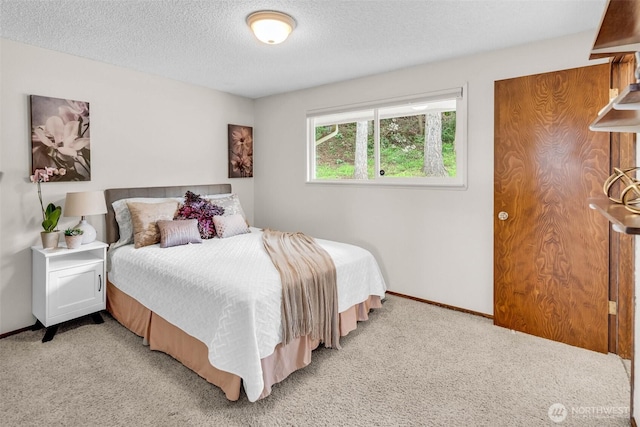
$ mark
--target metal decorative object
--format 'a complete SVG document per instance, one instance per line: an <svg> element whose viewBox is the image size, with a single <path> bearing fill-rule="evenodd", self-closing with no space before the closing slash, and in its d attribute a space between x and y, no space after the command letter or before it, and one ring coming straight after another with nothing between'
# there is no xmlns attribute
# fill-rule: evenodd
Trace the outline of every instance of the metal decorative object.
<svg viewBox="0 0 640 427"><path fill-rule="evenodd" d="M640 167L633 167L625 169L614 168L613 167L614 173L610 175L604 183L603 188L604 193L612 202L624 205L627 210L633 213L640 214L640 181L630 173L640 170ZM620 194L617 198L611 194L611 190L614 184L619 181L621 184L621 189Z"/></svg>

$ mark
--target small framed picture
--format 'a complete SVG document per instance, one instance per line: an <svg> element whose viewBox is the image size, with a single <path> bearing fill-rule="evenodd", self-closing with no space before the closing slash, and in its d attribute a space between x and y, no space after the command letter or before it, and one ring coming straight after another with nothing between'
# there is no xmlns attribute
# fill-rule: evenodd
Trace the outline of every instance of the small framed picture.
<svg viewBox="0 0 640 427"><path fill-rule="evenodd" d="M228 158L229 162L228 166L229 174L229 178L242 178L253 177L253 131L252 127L239 125L228 124Z"/></svg>

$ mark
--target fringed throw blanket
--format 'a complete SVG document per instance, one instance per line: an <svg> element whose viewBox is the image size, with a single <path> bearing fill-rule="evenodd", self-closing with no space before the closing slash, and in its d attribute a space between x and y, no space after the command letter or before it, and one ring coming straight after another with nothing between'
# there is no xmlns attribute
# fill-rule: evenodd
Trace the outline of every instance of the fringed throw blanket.
<svg viewBox="0 0 640 427"><path fill-rule="evenodd" d="M263 233L263 244L273 263L280 274L282 285L282 320L283 344L287 344L294 338L309 335L314 339L319 339L328 347L340 348L339 343L338 304L337 291L336 268L329 254L310 237L302 233L290 233L265 229Z"/></svg>

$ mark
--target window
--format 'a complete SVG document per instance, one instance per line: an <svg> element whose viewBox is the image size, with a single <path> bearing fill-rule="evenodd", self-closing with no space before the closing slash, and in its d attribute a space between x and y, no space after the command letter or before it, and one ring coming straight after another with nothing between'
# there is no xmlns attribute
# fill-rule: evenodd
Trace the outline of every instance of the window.
<svg viewBox="0 0 640 427"><path fill-rule="evenodd" d="M307 114L309 155L308 170L308 183L345 183L395 185L418 185L466 188L466 86L440 92L347 107L312 111Z"/></svg>

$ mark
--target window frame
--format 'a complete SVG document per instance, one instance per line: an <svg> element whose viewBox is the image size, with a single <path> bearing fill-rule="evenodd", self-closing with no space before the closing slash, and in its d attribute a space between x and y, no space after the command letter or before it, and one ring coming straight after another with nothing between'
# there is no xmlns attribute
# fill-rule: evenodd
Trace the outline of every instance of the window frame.
<svg viewBox="0 0 640 427"><path fill-rule="evenodd" d="M347 105L336 107L310 110L306 112L307 134L307 157L306 184L325 184L377 186L419 186L435 188L458 189L463 190L467 188L467 129L468 111L467 82L461 86L439 91L361 103ZM415 104L456 98L456 137L455 141L456 159L456 177L386 177L380 175L380 117L379 110L395 106ZM315 179L316 156L315 125L315 118L334 114L355 113L365 110L373 110L374 132L374 157L376 173L373 178L364 180L350 179Z"/></svg>

